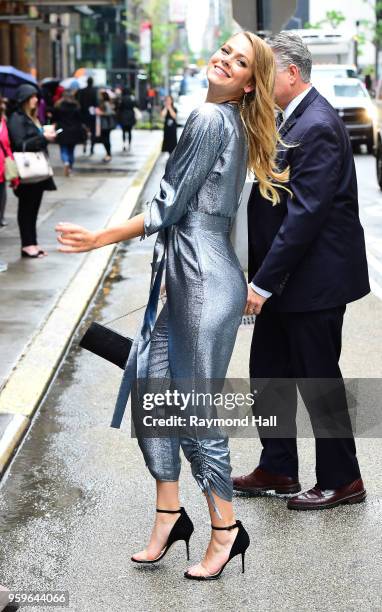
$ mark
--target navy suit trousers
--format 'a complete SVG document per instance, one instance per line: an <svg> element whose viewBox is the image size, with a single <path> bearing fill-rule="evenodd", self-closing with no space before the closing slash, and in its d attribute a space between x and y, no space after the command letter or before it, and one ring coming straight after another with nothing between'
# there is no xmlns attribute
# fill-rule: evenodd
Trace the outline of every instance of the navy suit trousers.
<svg viewBox="0 0 382 612"><path fill-rule="evenodd" d="M268 391L272 393L272 402L279 402L279 406L273 404L276 413L283 415L284 422L288 422L288 438L274 438L264 437L259 433L263 447L259 466L271 473L298 478L298 459L296 435L297 385L294 379L299 379L298 387L310 417L316 440L316 472L318 485L323 489L339 488L359 478L360 474L347 406L345 390L339 365L343 318L346 306L341 306L324 310L309 312L275 312L266 307L256 319L251 349L250 374L255 386L257 379L268 379ZM318 432L322 423L322 415L326 415L335 422L338 418L339 431L346 429L346 437L320 437ZM314 392L315 383L314 379L335 379L336 393L322 393L317 401L318 394ZM290 379L290 383L283 381L282 394L272 389L272 385L277 385L280 379ZM266 397L267 388L262 396Z"/></svg>

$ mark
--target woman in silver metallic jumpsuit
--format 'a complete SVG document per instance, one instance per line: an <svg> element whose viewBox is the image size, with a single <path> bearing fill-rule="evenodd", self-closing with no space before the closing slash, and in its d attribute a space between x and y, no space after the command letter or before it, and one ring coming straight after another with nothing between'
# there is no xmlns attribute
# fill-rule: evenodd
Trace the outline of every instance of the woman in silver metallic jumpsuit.
<svg viewBox="0 0 382 612"><path fill-rule="evenodd" d="M232 353L241 317L246 308L248 287L229 239L229 232L237 210L248 167L255 172L265 196L275 204L279 199L274 182L286 182L287 173L278 173L274 165L277 141L274 113L273 92L275 69L273 54L264 41L250 33L240 33L229 40L211 59L208 66L209 89L206 103L191 113L178 145L169 159L159 190L144 214L130 219L126 225L94 233L70 224L58 224L57 229L63 252L80 252L139 236L158 235L155 247L150 296L143 324L135 339L124 374L111 426L119 427L132 386L139 380L146 392L151 380L187 381L188 385L208 380L224 379ZM199 437L195 428L166 437L137 437L146 463L157 484L157 506L159 510L148 547L132 557L132 561L150 563L161 559L175 540L184 539L187 543L192 532L192 523L183 509L179 510L178 482L180 470L180 446L191 465L192 473L207 499L213 527L210 543L202 562L190 568L185 574L187 578L210 579L217 577L230 559L239 553L243 555L250 541L241 523L235 519L232 503L231 470L227 437L217 430L214 436ZM161 276L165 265L167 302L157 319L156 315Z"/></svg>

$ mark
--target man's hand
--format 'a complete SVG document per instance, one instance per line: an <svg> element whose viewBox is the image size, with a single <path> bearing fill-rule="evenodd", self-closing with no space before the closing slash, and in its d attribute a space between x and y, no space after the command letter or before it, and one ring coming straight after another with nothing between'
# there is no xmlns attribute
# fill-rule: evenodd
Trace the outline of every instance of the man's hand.
<svg viewBox="0 0 382 612"><path fill-rule="evenodd" d="M246 315L259 315L264 304L268 299L262 296L261 296L255 292L251 285L248 285L248 294L246 307L244 313Z"/></svg>

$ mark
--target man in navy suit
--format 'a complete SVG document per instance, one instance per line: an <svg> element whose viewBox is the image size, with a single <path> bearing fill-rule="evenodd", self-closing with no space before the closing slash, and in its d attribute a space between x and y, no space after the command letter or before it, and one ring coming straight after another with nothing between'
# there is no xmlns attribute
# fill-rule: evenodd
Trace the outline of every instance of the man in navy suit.
<svg viewBox="0 0 382 612"><path fill-rule="evenodd" d="M233 478L235 490L258 494L271 490L281 493L296 493L300 491L295 423L298 387L310 416L316 439L316 466L317 484L310 490L288 499L289 509L310 510L363 501L366 495L359 468L339 363L343 317L347 304L364 296L370 291L363 230L359 218L356 174L350 141L343 122L332 107L310 84L312 57L301 38L291 33L283 32L268 40L275 55L277 67L275 98L283 113L280 134L285 146L281 145L278 157L279 168L289 166L291 195L280 189L281 203L275 206L261 196L258 186L254 184L248 206L249 246L249 283L247 313L257 314L251 349L250 368L251 379L270 381L261 389L258 406L267 399L289 428L280 438L267 437L259 430L263 449L258 467L251 474ZM330 432L321 421L326 418L331 423Z"/></svg>

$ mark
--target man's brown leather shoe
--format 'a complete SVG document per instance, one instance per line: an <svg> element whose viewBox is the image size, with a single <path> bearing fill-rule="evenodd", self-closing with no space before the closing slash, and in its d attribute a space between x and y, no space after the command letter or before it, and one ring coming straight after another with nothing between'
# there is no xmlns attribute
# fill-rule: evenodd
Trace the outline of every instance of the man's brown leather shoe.
<svg viewBox="0 0 382 612"><path fill-rule="evenodd" d="M351 504L363 502L366 497L366 491L362 479L358 479L338 489L330 489L322 490L317 485L313 488L294 497L289 500L287 505L289 509L300 510L313 510L331 508L344 504Z"/></svg>
<svg viewBox="0 0 382 612"><path fill-rule="evenodd" d="M298 493L302 489L297 479L288 476L272 474L258 467L248 475L233 477L233 490L258 495L270 491L275 491L276 494L285 494Z"/></svg>

